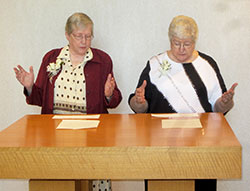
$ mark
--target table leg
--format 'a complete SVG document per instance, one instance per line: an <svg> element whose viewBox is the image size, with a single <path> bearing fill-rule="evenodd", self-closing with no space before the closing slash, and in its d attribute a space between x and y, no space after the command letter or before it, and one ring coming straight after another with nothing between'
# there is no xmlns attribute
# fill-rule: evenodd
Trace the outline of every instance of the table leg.
<svg viewBox="0 0 250 191"><path fill-rule="evenodd" d="M90 187L91 189L90 182L87 180L30 180L29 183L29 191L89 191Z"/></svg>
<svg viewBox="0 0 250 191"><path fill-rule="evenodd" d="M148 191L195 191L195 184L194 180L149 180L145 180L145 190Z"/></svg>

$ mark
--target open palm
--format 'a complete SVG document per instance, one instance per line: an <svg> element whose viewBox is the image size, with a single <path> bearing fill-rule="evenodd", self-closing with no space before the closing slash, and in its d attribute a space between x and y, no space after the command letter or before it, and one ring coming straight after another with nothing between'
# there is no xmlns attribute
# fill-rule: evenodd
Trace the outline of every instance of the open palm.
<svg viewBox="0 0 250 191"><path fill-rule="evenodd" d="M18 66L14 68L14 71L16 75L17 80L23 85L26 89L31 90L34 83L34 74L32 65L29 69L29 72L25 71L22 66L18 65Z"/></svg>

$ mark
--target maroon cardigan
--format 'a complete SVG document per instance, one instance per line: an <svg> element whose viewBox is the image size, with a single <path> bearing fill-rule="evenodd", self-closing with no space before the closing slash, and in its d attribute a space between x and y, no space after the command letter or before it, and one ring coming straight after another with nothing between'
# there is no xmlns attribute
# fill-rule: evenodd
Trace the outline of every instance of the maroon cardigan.
<svg viewBox="0 0 250 191"><path fill-rule="evenodd" d="M109 101L109 103L106 99L104 93L104 89L106 80L109 73L113 76L112 65L112 61L109 55L102 51L98 49L91 48L93 55L92 60L88 61L84 67L84 71L86 83L86 93L87 109L87 113L90 114L108 113L107 108L114 108L118 106L122 99L121 92L116 85L114 90L113 95ZM56 62L57 56L61 53L62 48L49 51L43 58L42 62L36 81L33 86L31 94L28 97L28 93L26 89L24 89L24 93L26 96L26 101L28 104L42 106L41 114L53 114L54 89L54 85L57 78L61 71L53 77L52 82L50 82L48 75L47 69L47 65L52 62Z"/></svg>

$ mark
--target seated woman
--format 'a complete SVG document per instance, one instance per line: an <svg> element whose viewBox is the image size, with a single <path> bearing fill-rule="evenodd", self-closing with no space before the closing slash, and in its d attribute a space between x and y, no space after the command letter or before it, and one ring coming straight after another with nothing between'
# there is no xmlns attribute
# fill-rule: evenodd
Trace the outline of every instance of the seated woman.
<svg viewBox="0 0 250 191"><path fill-rule="evenodd" d="M231 88L227 91L218 67L215 61L209 56L196 50L195 47L198 35L198 28L196 23L192 18L185 16L177 16L172 21L169 27L170 50L164 52L152 57L148 62L141 75L135 93L131 94L129 98L129 104L132 110L137 113L192 113L215 112L219 112L226 113L232 108L234 104L233 100L234 90L238 83L233 84ZM216 190L216 180L195 180L195 187L196 191L201 190Z"/></svg>
<svg viewBox="0 0 250 191"><path fill-rule="evenodd" d="M220 112L225 113L231 109L234 104L233 100L234 90L238 83L233 84L231 88L227 91L218 67L215 61L209 56L196 50L195 47L198 35L198 28L196 23L192 18L185 16L177 16L172 21L169 27L169 36L171 49L152 57L148 62L141 75L135 93L131 94L129 98L129 104L132 110L137 113L191 113L214 112Z"/></svg>
<svg viewBox="0 0 250 191"><path fill-rule="evenodd" d="M109 55L99 49L91 48L91 43L93 36L93 22L86 14L80 13L75 13L68 18L65 29L65 34L69 44L62 48L50 50L44 57L35 84L34 81L34 74L32 66L30 67L29 72L25 71L19 64L14 70L15 71L17 80L24 86L24 92L26 96L26 100L28 104L37 105L42 107L41 112L43 114L81 114L85 113L90 114L108 113L108 108L114 108L118 106L122 99L121 93L115 82L112 69L112 61ZM111 185L109 181L93 181L93 190L110 190Z"/></svg>

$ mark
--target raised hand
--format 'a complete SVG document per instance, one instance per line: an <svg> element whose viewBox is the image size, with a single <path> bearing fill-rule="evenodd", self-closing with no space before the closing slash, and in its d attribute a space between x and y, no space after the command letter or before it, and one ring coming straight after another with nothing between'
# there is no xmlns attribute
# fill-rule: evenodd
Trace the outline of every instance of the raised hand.
<svg viewBox="0 0 250 191"><path fill-rule="evenodd" d="M222 97L221 95L221 100L223 104L225 104L229 103L233 101L233 99L235 92L235 88L237 87L238 83L234 83L232 86L227 92L223 93Z"/></svg>
<svg viewBox="0 0 250 191"><path fill-rule="evenodd" d="M29 91L27 92L31 92L33 84L34 84L34 76L33 67L31 66L30 65L29 72L25 71L22 66L18 65L18 66L14 68L14 71L16 75L17 80Z"/></svg>
<svg viewBox="0 0 250 191"><path fill-rule="evenodd" d="M113 94L113 93L115 86L115 81L111 74L109 74L105 83L105 92L104 92L106 97L108 98L112 96Z"/></svg>
<svg viewBox="0 0 250 191"><path fill-rule="evenodd" d="M226 92L224 92L222 96L216 101L214 109L215 112L220 112L224 113L230 110L234 105L234 103L233 98L235 93L235 89L238 84L239 83L234 83L230 89Z"/></svg>
<svg viewBox="0 0 250 191"><path fill-rule="evenodd" d="M147 84L147 82L148 81L144 80L142 85L138 88L136 90L135 95L135 99L137 104L144 104L146 102L145 97L145 88Z"/></svg>

